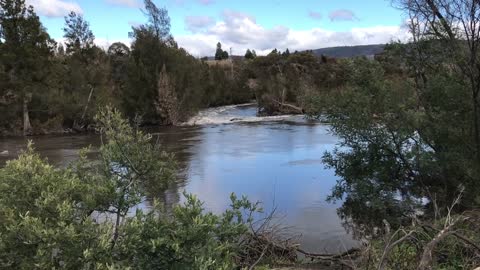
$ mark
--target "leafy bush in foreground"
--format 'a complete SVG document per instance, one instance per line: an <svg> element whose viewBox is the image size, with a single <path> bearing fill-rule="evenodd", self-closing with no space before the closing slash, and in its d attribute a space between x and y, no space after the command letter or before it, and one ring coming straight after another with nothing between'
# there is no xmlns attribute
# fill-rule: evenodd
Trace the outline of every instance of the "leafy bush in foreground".
<svg viewBox="0 0 480 270"><path fill-rule="evenodd" d="M129 210L145 198L146 190L154 184L160 189L165 189L174 176L175 166L172 156L160 152L157 146L152 145L151 136L131 127L116 110L106 109L97 118L103 142L98 163L86 161L85 150L78 161L66 168L56 168L40 157L34 150L32 144L17 159L9 161L0 171L0 269L231 269L236 267L236 256L241 250L241 242L248 231L248 219L242 214L258 211L258 205L250 203L246 198L237 199L233 194L231 208L220 215L205 213L201 203L194 195L186 195L186 203L176 207L170 216L159 210L157 203L147 214L139 210L133 215L127 215Z"/></svg>

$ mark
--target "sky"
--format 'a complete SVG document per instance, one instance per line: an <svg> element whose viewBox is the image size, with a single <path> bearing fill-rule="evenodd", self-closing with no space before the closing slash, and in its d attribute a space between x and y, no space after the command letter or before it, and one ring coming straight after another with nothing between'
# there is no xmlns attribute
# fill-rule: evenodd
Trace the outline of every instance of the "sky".
<svg viewBox="0 0 480 270"><path fill-rule="evenodd" d="M233 55L243 55L247 49L255 49L258 55L266 54L275 48L282 51L288 48L291 51L323 48L337 46L347 46L386 43L395 40L407 41L410 35L404 26L405 19L401 11L393 8L389 0L221 0L154 0L156 5L167 9L171 18L171 31L178 44L196 57L213 55L217 42L221 42L224 50L232 49ZM128 44L132 41L128 37L131 27L147 22L142 12L143 0L25 0L34 7L51 36L58 41L62 41L64 18L71 10L83 15L89 23L99 46L105 47L118 41Z"/></svg>

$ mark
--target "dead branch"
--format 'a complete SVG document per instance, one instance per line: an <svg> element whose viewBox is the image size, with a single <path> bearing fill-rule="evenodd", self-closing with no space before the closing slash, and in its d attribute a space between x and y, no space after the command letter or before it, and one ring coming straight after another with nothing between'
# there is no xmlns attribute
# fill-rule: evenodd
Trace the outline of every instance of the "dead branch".
<svg viewBox="0 0 480 270"><path fill-rule="evenodd" d="M390 253L393 249L395 247L403 242L407 240L416 232L413 230L407 233L402 229L396 231L390 239L387 245L384 250L378 266L378 270L381 270L385 269L386 263L386 259ZM400 233L401 232L405 232L404 236L400 238L392 243L391 241L393 241L394 237Z"/></svg>
<svg viewBox="0 0 480 270"><path fill-rule="evenodd" d="M262 253L258 259L250 266L249 270L253 270L258 263L259 263L266 253L267 250L269 246L267 245L266 245L263 250Z"/></svg>
<svg viewBox="0 0 480 270"><path fill-rule="evenodd" d="M461 215L455 218L450 214L455 206L458 205L463 195L464 187L460 187L460 191L458 195L452 203L451 207L447 207L447 217L446 217L443 229L438 232L433 238L424 248L418 268L420 270L428 270L432 269L433 253L434 250L439 243L448 236L454 233L453 228L457 223L465 221L470 218L467 216Z"/></svg>
<svg viewBox="0 0 480 270"><path fill-rule="evenodd" d="M428 270L432 269L433 253L434 250L437 245L446 237L451 234L452 234L451 230L454 224L451 224L439 232L424 248L421 259L419 264L418 269L423 270Z"/></svg>
<svg viewBox="0 0 480 270"><path fill-rule="evenodd" d="M360 251L361 250L357 248L353 248L343 253L339 254L329 254L311 253L299 248L297 251L298 252L308 257L316 259L325 260L333 260L331 261L342 259L351 255L358 255Z"/></svg>
<svg viewBox="0 0 480 270"><path fill-rule="evenodd" d="M456 237L460 240L464 242L465 244L469 245L474 248L480 251L480 246L468 238L464 236L457 232L453 232L451 235ZM424 225L422 226L425 230L427 228L434 231L439 232L439 230L429 225Z"/></svg>
<svg viewBox="0 0 480 270"><path fill-rule="evenodd" d="M465 243L473 247L479 251L480 253L480 246L469 239L463 236L456 232L455 232L451 235L453 235L461 240Z"/></svg>
<svg viewBox="0 0 480 270"><path fill-rule="evenodd" d="M273 100L273 102L274 102L280 106L281 107L286 107L294 110L299 112L301 114L305 113L303 112L305 111L301 108L291 104L285 103L280 102L276 100Z"/></svg>

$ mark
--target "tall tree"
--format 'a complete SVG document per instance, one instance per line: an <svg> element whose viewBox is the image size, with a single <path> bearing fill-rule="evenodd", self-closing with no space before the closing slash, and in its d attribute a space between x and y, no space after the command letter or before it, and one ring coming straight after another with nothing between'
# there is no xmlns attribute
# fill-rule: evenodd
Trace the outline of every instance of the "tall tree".
<svg viewBox="0 0 480 270"><path fill-rule="evenodd" d="M449 1L441 0L393 0L392 2L408 12L410 21L409 27L413 37L413 48L419 57L429 61L433 59L424 53L426 53L424 44L429 40L434 40L444 48L447 53L436 59L444 59L449 58L449 62L456 66L455 72L463 78L470 89L472 116L472 136L474 139L474 147L477 160L480 164L480 59L478 55L480 47L480 2L469 0L453 0ZM425 70L429 62L421 61L417 61L414 67L417 71L419 82L426 84ZM424 86L419 85L420 89Z"/></svg>
<svg viewBox="0 0 480 270"><path fill-rule="evenodd" d="M31 132L31 127L29 113L29 104L32 98L42 90L42 83L45 79L49 59L53 54L56 44L50 37L42 25L32 6L27 7L24 0L2 0L0 3L0 40L2 41L0 45L0 60L8 76L9 84L21 101L23 110L23 129L25 136Z"/></svg>
<svg viewBox="0 0 480 270"><path fill-rule="evenodd" d="M126 74L128 74L128 68L130 53L130 49L124 43L116 42L109 47L107 53L109 57L111 78L117 87L122 88L125 86L125 82L127 81Z"/></svg>
<svg viewBox="0 0 480 270"><path fill-rule="evenodd" d="M228 52L223 50L220 42L218 42L217 45L217 47L215 55L215 60L224 60L229 58L229 56Z"/></svg>
<svg viewBox="0 0 480 270"><path fill-rule="evenodd" d="M83 50L92 48L94 46L93 42L95 39L95 37L90 29L89 23L84 20L82 15L77 14L73 11L65 17L65 26L63 29L65 41L67 48L67 53L77 53Z"/></svg>
<svg viewBox="0 0 480 270"><path fill-rule="evenodd" d="M68 57L65 62L67 73L65 76L64 85L65 90L69 94L72 110L70 117L73 122L73 128L80 131L87 127L92 120L98 106L92 105L100 99L107 103L109 98L108 93L109 90L108 81L109 68L106 53L94 44L94 36L87 21L81 15L71 12L69 16L65 17L64 36L66 40L67 52Z"/></svg>
<svg viewBox="0 0 480 270"><path fill-rule="evenodd" d="M145 9L143 12L148 18L148 22L147 27L155 33L156 37L162 40L168 40L170 37L170 30L171 26L170 19L168 12L165 8L160 8L155 5L152 0L144 0Z"/></svg>
<svg viewBox="0 0 480 270"><path fill-rule="evenodd" d="M375 222L375 226L381 225L384 218L392 224L392 219L384 217L397 215L397 225L411 210L416 211L419 198L428 198L429 204L420 206L433 211L429 212L436 215L438 210L449 206L458 196L459 189L464 191L458 210L478 208L480 201L479 193L480 169L479 128L480 60L478 53L480 46L480 2L464 0L401 0L395 1L410 17L411 42L404 44L390 44L379 61L354 60L350 69L346 87L331 99L332 106L326 114L333 131L340 137L342 147L325 156L324 160L341 178L333 193L333 198L342 199L345 203L340 211L347 219L354 220L364 214L369 214L365 222Z"/></svg>
<svg viewBox="0 0 480 270"><path fill-rule="evenodd" d="M216 47L215 60L221 60L223 59L223 55L222 44L219 42L218 42Z"/></svg>
<svg viewBox="0 0 480 270"><path fill-rule="evenodd" d="M159 81L169 82L167 73L171 68L173 55L179 48L170 33L170 19L168 15L168 11L164 8L158 8L151 0L144 0L145 8L144 13L149 21L145 24L133 28L133 36L135 39L132 44L131 56L133 61L129 65L129 69L128 87L124 89L123 93L124 97L122 102L126 111L132 115L140 111L144 114L144 119L150 123L168 123L170 120L165 108L167 105L160 101L161 84L170 90L172 85L167 86Z"/></svg>
<svg viewBox="0 0 480 270"><path fill-rule="evenodd" d="M247 50L244 57L246 58L244 59L253 59L255 58L251 50L249 49L247 49Z"/></svg>
<svg viewBox="0 0 480 270"><path fill-rule="evenodd" d="M63 29L66 47L66 53L76 53L86 49L91 49L94 45L94 40L95 38L92 31L90 30L89 23L84 20L83 16L79 15L72 11L69 15L65 17L65 25Z"/></svg>

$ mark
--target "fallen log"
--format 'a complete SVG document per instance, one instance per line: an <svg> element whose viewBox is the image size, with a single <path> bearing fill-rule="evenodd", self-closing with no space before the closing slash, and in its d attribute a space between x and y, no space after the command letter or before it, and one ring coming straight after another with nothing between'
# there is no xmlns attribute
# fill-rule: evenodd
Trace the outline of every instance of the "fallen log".
<svg viewBox="0 0 480 270"><path fill-rule="evenodd" d="M298 252L306 256L306 257L323 260L333 260L342 259L348 256L357 255L361 252L361 250L357 248L353 248L351 249L346 251L346 252L338 254L324 254L307 252L307 251L301 249L297 249L297 253Z"/></svg>
<svg viewBox="0 0 480 270"><path fill-rule="evenodd" d="M299 112L301 114L305 113L304 109L300 107L290 104L287 103L283 103L276 100L272 100L281 107L286 107L294 110Z"/></svg>

